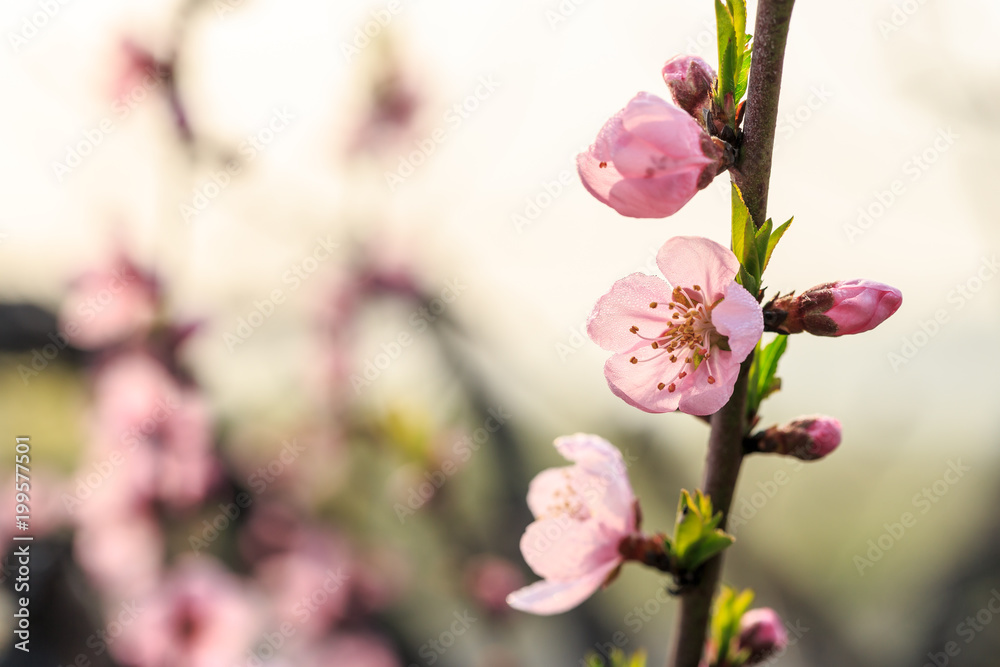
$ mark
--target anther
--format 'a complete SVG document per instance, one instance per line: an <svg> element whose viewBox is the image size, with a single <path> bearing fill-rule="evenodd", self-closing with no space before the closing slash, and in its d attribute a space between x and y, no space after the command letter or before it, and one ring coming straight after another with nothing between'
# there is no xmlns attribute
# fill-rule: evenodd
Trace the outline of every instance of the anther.
<svg viewBox="0 0 1000 667"><path fill-rule="evenodd" d="M665 388L665 384L661 382L657 386L658 389L661 390Z"/></svg>
<svg viewBox="0 0 1000 667"><path fill-rule="evenodd" d="M710 375L707 380L709 384L714 384L716 381L716 379L712 376Z"/></svg>
<svg viewBox="0 0 1000 667"><path fill-rule="evenodd" d="M649 307L653 309L657 308L658 304L657 302L651 302L649 305Z"/></svg>
<svg viewBox="0 0 1000 667"><path fill-rule="evenodd" d="M633 364L637 364L638 363L638 359L634 356L632 357L631 357L629 361Z"/></svg>

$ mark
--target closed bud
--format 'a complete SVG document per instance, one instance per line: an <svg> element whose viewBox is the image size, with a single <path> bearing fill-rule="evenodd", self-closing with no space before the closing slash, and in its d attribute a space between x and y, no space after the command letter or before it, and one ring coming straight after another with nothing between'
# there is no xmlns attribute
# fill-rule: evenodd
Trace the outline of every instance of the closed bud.
<svg viewBox="0 0 1000 667"><path fill-rule="evenodd" d="M700 58L692 56L676 56L665 64L662 72L663 78L670 90L674 101L676 105L687 112L697 120L702 123L703 116L702 109L709 109L712 92L717 78L716 73L707 62Z"/></svg>
<svg viewBox="0 0 1000 667"><path fill-rule="evenodd" d="M799 296L792 294L774 299L765 308L765 330L786 334L805 332L821 336L838 336L861 333L875 328L898 310L902 302L902 296L899 290L888 285L864 279L828 283L811 288Z"/></svg>
<svg viewBox="0 0 1000 667"><path fill-rule="evenodd" d="M838 447L841 441L841 425L839 421L828 416L816 415L808 417L801 417L780 426L774 426L755 437L756 447L755 451L785 455L808 461L824 458Z"/></svg>
<svg viewBox="0 0 1000 667"><path fill-rule="evenodd" d="M740 624L739 649L749 649L750 656L745 665L751 665L758 664L774 654L783 650L787 647L788 641L787 633L778 614L770 608L759 608L750 610L743 615Z"/></svg>

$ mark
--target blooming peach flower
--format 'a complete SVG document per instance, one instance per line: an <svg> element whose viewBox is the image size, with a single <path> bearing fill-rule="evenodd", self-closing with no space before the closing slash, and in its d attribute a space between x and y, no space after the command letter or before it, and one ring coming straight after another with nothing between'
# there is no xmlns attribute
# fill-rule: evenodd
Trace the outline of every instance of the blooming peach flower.
<svg viewBox="0 0 1000 667"><path fill-rule="evenodd" d="M263 613L261 603L242 581L211 559L195 557L184 559L156 591L139 603L141 612L134 621L126 625L121 637L109 646L119 662L136 667L212 667L240 664L261 630Z"/></svg>
<svg viewBox="0 0 1000 667"><path fill-rule="evenodd" d="M508 604L515 609L545 615L564 612L576 606L592 594L613 575L624 560L619 551L620 542L637 532L636 500L627 476L625 463L619 450L602 438L593 435L577 434L558 438L554 442L557 451L576 465L545 470L535 477L530 484L527 501L536 520L528 526L520 542L521 551L528 565L544 580L513 592L507 598Z"/></svg>
<svg viewBox="0 0 1000 667"><path fill-rule="evenodd" d="M716 176L722 155L709 136L687 112L651 94L641 92L603 126L593 146L576 156L578 171L584 185L591 194L623 215L636 218L661 218L674 214Z"/></svg>
<svg viewBox="0 0 1000 667"><path fill-rule="evenodd" d="M740 264L732 252L719 244L701 237L676 237L667 241L658 252L657 263L667 280L637 272L616 282L609 293L599 300L587 324L590 337L603 348L616 353L605 363L605 376L612 391L629 404L651 413L679 411L695 415L709 415L720 409L731 397L741 362L752 352L764 329L760 304L734 280Z"/></svg>
<svg viewBox="0 0 1000 667"><path fill-rule="evenodd" d="M769 316L779 318L774 329L782 333L798 333L804 331L819 336L839 336L860 333L874 329L898 310L902 302L901 292L897 289L878 282L862 279L854 279L823 284L809 289L797 297L793 295L778 298L768 305Z"/></svg>

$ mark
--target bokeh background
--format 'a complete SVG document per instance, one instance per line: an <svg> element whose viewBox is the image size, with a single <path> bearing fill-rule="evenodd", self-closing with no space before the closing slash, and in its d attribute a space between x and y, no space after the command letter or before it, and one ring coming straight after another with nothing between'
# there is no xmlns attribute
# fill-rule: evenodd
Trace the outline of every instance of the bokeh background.
<svg viewBox="0 0 1000 667"><path fill-rule="evenodd" d="M560 461L551 439L578 431L598 433L628 451L648 530L669 530L678 491L699 484L708 428L690 416L641 414L609 394L601 370L605 355L585 337L584 322L596 299L627 272L655 273L654 253L670 235L701 234L724 242L728 233L728 178L721 177L670 220L625 220L587 195L575 176L573 157L639 89L666 97L659 67L678 52L715 59L712 3L590 0L240 1L8 0L2 7L0 151L0 431L8 445L2 539L12 545L14 436L31 436L31 654L12 649L13 630L2 632L4 665L356 665L361 667L578 665L587 651L647 647L651 666L664 661L675 610L657 573L629 566L615 585L566 615L539 619L507 610L504 594L534 578L517 553L529 478ZM784 665L994 665L1000 643L1000 539L997 389L1000 288L995 202L1000 91L1000 5L990 0L910 0L822 3L799 0L788 43L769 214L796 221L776 253L765 282L773 294L841 278L869 277L902 289L904 307L877 331L846 339L793 338L780 368L785 388L764 406L764 425L815 412L837 416L845 428L841 449L819 464L754 457L744 468L735 506L737 544L727 558L726 582L753 590L795 628ZM16 561L4 559L0 625L12 625Z"/></svg>

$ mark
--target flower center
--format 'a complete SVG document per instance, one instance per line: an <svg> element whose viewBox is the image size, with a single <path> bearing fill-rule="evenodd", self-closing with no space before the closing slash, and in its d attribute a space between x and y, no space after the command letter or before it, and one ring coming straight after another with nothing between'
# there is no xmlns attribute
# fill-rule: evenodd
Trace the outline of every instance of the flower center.
<svg viewBox="0 0 1000 667"><path fill-rule="evenodd" d="M649 341L651 348L657 352L647 358L641 359L634 355L629 361L634 364L651 361L667 354L671 363L676 363L682 358L684 364L691 364L691 371L696 370L700 364L711 356L713 347L717 347L724 338L716 330L711 321L711 312L722 300L722 296L713 303L709 304L702 288L697 284L690 288L674 287L669 304L665 304L669 315L665 327L658 335L651 337L640 334L637 326L630 327L630 331L641 339ZM676 391L676 382L668 384L661 382L656 385L659 390ZM686 366L676 377L679 381L689 375ZM664 304L652 301L648 306L654 310ZM709 384L713 384L716 380L711 374L708 378Z"/></svg>
<svg viewBox="0 0 1000 667"><path fill-rule="evenodd" d="M551 502L547 509L546 518L556 518L565 516L582 522L591 518L591 514L582 494L574 487L572 475L564 471L565 487L553 492Z"/></svg>

